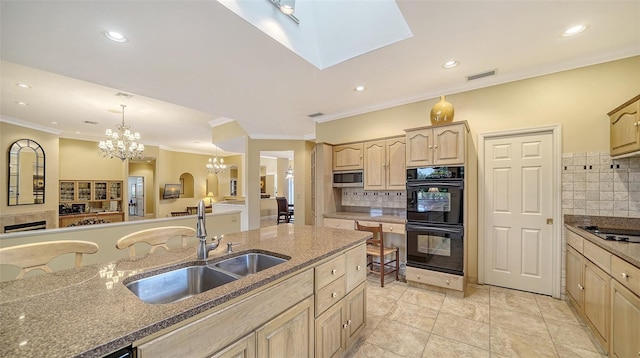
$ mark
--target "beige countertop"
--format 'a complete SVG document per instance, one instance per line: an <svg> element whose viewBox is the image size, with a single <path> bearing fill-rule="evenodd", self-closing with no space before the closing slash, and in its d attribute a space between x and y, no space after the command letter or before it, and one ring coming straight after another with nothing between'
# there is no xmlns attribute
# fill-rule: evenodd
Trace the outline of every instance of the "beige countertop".
<svg viewBox="0 0 640 358"><path fill-rule="evenodd" d="M371 233L299 225L284 224L238 233L225 235L221 246L210 253L207 264L249 251L257 252L264 251L292 258L286 262L184 300L167 304L148 304L141 301L122 284L144 276L146 272L162 269L166 267L186 266L195 259L195 247L165 252L160 252L134 259L127 259L0 283L0 356L5 357L99 357L165 328L215 307L276 280L285 277L366 240ZM238 243L233 254L226 254L226 242Z"/></svg>
<svg viewBox="0 0 640 358"><path fill-rule="evenodd" d="M393 215L385 214L380 213L376 211L372 211L367 213L355 212L337 212L324 214L324 218L329 218L351 220L374 221L386 223L406 224L406 215L404 212Z"/></svg>

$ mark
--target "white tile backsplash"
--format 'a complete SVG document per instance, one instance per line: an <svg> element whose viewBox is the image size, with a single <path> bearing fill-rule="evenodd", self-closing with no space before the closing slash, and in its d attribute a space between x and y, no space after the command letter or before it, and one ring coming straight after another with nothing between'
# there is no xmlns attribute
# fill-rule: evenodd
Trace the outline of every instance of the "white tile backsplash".
<svg viewBox="0 0 640 358"><path fill-rule="evenodd" d="M612 159L608 153L588 152L590 153L564 153L562 160L562 202L563 214L631 217L640 217L640 157L634 157L618 159Z"/></svg>
<svg viewBox="0 0 640 358"><path fill-rule="evenodd" d="M341 204L344 206L350 206L376 208L393 208L397 209L406 208L406 191L366 191L362 188L342 188L342 200Z"/></svg>

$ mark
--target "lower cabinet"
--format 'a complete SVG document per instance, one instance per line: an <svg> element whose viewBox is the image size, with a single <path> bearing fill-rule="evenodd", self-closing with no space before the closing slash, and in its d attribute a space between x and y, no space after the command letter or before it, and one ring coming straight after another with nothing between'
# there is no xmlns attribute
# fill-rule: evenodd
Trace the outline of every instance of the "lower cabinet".
<svg viewBox="0 0 640 358"><path fill-rule="evenodd" d="M315 321L316 331L316 342L315 357L339 357L356 342L359 336L366 324L366 283L362 283L339 302L334 305L319 316Z"/></svg>
<svg viewBox="0 0 640 358"><path fill-rule="evenodd" d="M640 335L639 331L640 313L640 297L635 294L614 280L612 280L612 314L611 337L611 344L610 355L613 357L623 358L628 357L640 357Z"/></svg>
<svg viewBox="0 0 640 358"><path fill-rule="evenodd" d="M257 357L263 358L296 357L313 357L314 333L314 316L313 297L310 297L279 316L263 326L256 331L257 349Z"/></svg>
<svg viewBox="0 0 640 358"><path fill-rule="evenodd" d="M236 342L219 352L210 357L212 358L252 358L256 356L256 335L253 331L252 333Z"/></svg>
<svg viewBox="0 0 640 358"><path fill-rule="evenodd" d="M607 351L609 350L610 324L610 277L607 273L569 246L567 249L566 270L566 279L567 277L566 289L572 303L576 309L583 317L595 337L603 348Z"/></svg>

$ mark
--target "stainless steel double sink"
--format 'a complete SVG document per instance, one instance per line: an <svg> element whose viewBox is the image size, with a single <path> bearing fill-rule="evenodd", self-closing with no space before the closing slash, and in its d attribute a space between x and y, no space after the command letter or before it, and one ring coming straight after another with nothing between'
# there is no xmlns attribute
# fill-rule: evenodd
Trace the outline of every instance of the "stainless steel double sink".
<svg viewBox="0 0 640 358"><path fill-rule="evenodd" d="M243 277L266 269L287 261L287 259L264 253L247 253L207 265L197 265L196 261L193 266L183 267L136 280L124 285L143 302L155 304L172 303L198 294L231 282Z"/></svg>

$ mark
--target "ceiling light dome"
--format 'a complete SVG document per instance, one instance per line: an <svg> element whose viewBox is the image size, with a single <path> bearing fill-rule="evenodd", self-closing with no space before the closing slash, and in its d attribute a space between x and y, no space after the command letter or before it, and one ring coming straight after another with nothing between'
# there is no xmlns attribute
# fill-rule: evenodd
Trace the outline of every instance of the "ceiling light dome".
<svg viewBox="0 0 640 358"><path fill-rule="evenodd" d="M561 36L565 37L569 37L577 35L581 33L586 30L587 26L588 25L583 24L579 24L574 26L573 26L564 31L563 35Z"/></svg>
<svg viewBox="0 0 640 358"><path fill-rule="evenodd" d="M450 60L446 62L445 62L442 66L447 69L453 68L458 66L459 64L459 62L455 60Z"/></svg>
<svg viewBox="0 0 640 358"><path fill-rule="evenodd" d="M104 36L109 39L116 42L122 43L127 41L127 39L125 36L118 32L112 31L106 31L102 33L104 34Z"/></svg>

